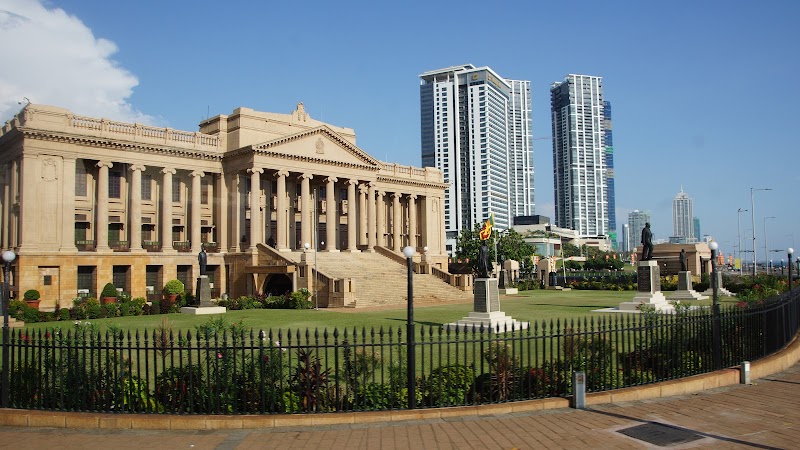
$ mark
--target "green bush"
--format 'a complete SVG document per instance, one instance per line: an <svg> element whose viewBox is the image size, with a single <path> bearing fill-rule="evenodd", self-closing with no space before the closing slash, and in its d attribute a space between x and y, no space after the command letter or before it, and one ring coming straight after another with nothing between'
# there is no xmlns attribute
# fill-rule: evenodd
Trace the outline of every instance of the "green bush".
<svg viewBox="0 0 800 450"><path fill-rule="evenodd" d="M101 292L101 297L116 297L118 296L118 292L115 286L111 283L107 283L103 288Z"/></svg>
<svg viewBox="0 0 800 450"><path fill-rule="evenodd" d="M117 317L121 316L120 304L116 303L110 303L108 304L101 305L101 314L103 317L110 318Z"/></svg>
<svg viewBox="0 0 800 450"><path fill-rule="evenodd" d="M291 293L289 297L289 302L288 307L291 309L310 309L312 306L311 302L309 299L311 294L308 289L302 288L299 290Z"/></svg>
<svg viewBox="0 0 800 450"><path fill-rule="evenodd" d="M60 309L57 317L56 316L56 320L61 321L66 321L70 320L70 310L65 308L61 308L63 309Z"/></svg>
<svg viewBox="0 0 800 450"><path fill-rule="evenodd" d="M32 289L30 289L25 292L23 296L24 300L37 300L40 298L40 294L38 290Z"/></svg>
<svg viewBox="0 0 800 450"><path fill-rule="evenodd" d="M184 293L185 288L184 284L180 280L175 279L168 281L165 285L163 289L163 293L169 295L174 295Z"/></svg>
<svg viewBox="0 0 800 450"><path fill-rule="evenodd" d="M434 369L424 382L424 394L427 400L429 406L436 407L464 405L470 392L471 386L475 377L473 369L467 366L455 364Z"/></svg>

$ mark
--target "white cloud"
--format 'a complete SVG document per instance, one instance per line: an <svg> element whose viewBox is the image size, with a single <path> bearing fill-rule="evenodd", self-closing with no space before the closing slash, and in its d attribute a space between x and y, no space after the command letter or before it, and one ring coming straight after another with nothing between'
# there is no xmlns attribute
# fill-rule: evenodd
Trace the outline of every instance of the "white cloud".
<svg viewBox="0 0 800 450"><path fill-rule="evenodd" d="M138 78L111 59L117 48L113 42L94 36L92 31L76 17L69 15L61 9L48 9L38 0L0 0L0 40L3 44L2 61L0 68L0 121L9 120L21 107L19 103L26 97L33 103L46 104L67 108L77 114L131 122L152 123L154 118L136 110L127 100L131 95L133 88L138 85Z"/></svg>

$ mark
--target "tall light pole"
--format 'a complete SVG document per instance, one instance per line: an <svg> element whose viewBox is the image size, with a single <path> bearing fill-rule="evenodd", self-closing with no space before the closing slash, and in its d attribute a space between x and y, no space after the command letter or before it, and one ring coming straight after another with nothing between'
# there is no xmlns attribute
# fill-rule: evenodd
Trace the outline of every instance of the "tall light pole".
<svg viewBox="0 0 800 450"><path fill-rule="evenodd" d="M6 250L1 254L5 269L4 276L3 296L2 301L3 323L2 373L0 371L0 376L2 376L2 389L0 392L0 405L4 408L8 408L9 386L9 366L10 362L9 353L9 320L8 309L10 297L10 289L9 285L11 264L16 258L16 254L10 250Z"/></svg>
<svg viewBox="0 0 800 450"><path fill-rule="evenodd" d="M789 290L791 293L792 289L792 256L794 252L794 249L790 247L787 251L788 257L788 282Z"/></svg>
<svg viewBox="0 0 800 450"><path fill-rule="evenodd" d="M765 262L766 267L768 275L770 272L769 258L770 259L769 255L768 244L767 223L767 219L772 219L777 218L774 216L768 216L764 218L764 230Z"/></svg>
<svg viewBox="0 0 800 450"><path fill-rule="evenodd" d="M759 191L771 191L771 188L755 188L751 187L751 213L752 229L752 238L753 260L753 278L756 274L757 259L756 244L755 214L754 201L754 192Z"/></svg>
<svg viewBox="0 0 800 450"><path fill-rule="evenodd" d="M711 251L711 259L712 271L710 279L713 293L712 308L712 321L713 359L714 369L718 370L722 368L721 357L721 336L720 309L718 299L718 285L717 262L716 263L718 245L714 240L708 244Z"/></svg>
<svg viewBox="0 0 800 450"><path fill-rule="evenodd" d="M745 209L739 208L737 212L737 225L738 247L738 255L740 267L740 275L742 275L743 267L741 255L742 251L741 246L742 246L741 239L740 225L741 219L740 221L740 216L742 212L746 212L749 210Z"/></svg>
<svg viewBox="0 0 800 450"><path fill-rule="evenodd" d="M408 401L408 408L411 410L415 409L416 403L416 389L415 377L416 373L415 366L415 336L413 312L413 256L416 250L411 246L405 246L402 251L407 261L407 340L408 344L407 355L407 379Z"/></svg>

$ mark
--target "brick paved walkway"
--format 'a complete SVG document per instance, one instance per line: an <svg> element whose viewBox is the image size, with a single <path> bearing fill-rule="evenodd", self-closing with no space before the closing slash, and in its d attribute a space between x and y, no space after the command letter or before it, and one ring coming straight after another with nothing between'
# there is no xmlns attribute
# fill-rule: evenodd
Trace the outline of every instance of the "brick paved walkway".
<svg viewBox="0 0 800 450"><path fill-rule="evenodd" d="M670 426L670 430L687 431L696 434L696 440L668 448L730 448L783 449L800 448L800 363L788 370L759 380L750 386L738 385L705 391L697 394L598 406L583 411L561 409L493 416L454 418L381 424L369 424L239 430L175 431L111 430L96 429L88 430L0 427L0 447L18 449L198 449L261 449L265 448L332 449L530 449L549 448L592 449L663 448L620 434L618 430L653 422Z"/></svg>

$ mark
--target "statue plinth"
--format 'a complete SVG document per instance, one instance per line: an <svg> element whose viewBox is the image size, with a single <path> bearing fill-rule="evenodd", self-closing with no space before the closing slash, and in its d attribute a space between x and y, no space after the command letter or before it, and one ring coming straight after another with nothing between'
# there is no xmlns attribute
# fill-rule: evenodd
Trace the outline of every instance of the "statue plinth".
<svg viewBox="0 0 800 450"><path fill-rule="evenodd" d="M182 313L198 315L213 314L220 314L226 312L226 308L222 306L216 306L211 300L211 291L209 279L207 275L201 275L197 280L195 293L195 297L199 302L199 306L189 306L180 308Z"/></svg>
<svg viewBox="0 0 800 450"><path fill-rule="evenodd" d="M713 283L712 277L716 278L718 289L718 294L720 295L733 296L737 295L723 287L723 277L721 272L717 271L716 273L711 273L709 279L709 286L707 290L703 292L703 295L713 296Z"/></svg>
<svg viewBox="0 0 800 450"><path fill-rule="evenodd" d="M703 300L709 298L701 294L692 289L691 272L689 271L680 271L678 274L678 288L674 293L669 296L669 300Z"/></svg>
<svg viewBox="0 0 800 450"><path fill-rule="evenodd" d="M647 305L652 307L661 312L669 312L674 311L673 306L668 303L666 298L660 290L660 270L657 261L651 260L639 261L637 272L637 278L638 292L631 302L626 302L620 303L619 308L620 311L634 312L640 310L642 305Z"/></svg>
<svg viewBox="0 0 800 450"><path fill-rule="evenodd" d="M477 331L482 328L487 332L491 333L527 329L529 324L515 320L500 310L498 280L494 278L476 278L473 285L474 299L473 311L467 316L453 323L443 325L448 329L462 331Z"/></svg>

